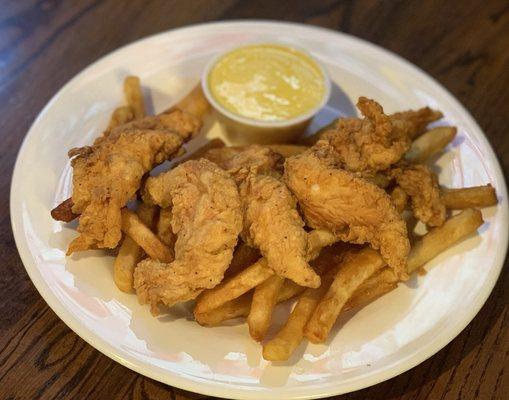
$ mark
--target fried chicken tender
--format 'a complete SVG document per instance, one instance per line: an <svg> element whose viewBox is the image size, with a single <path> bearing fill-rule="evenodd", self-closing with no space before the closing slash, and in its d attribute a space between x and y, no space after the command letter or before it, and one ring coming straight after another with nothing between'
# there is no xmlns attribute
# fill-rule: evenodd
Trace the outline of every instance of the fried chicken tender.
<svg viewBox="0 0 509 400"><path fill-rule="evenodd" d="M213 149L207 156L227 170L235 179L239 186L240 195L244 218L242 238L247 244L260 249L261 254L266 258L269 266L280 276L288 278L302 286L318 287L320 283L320 278L309 265L306 258L307 254L307 234L304 228L304 223L297 210L297 203L296 199L281 180L279 172L282 166L282 156L268 148L258 145L251 145L231 151L229 148Z"/></svg>
<svg viewBox="0 0 509 400"><path fill-rule="evenodd" d="M322 140L327 140L337 153L343 168L353 172L372 173L386 169L391 165L399 161L410 147L410 139L405 130L399 128L400 124L393 125L391 118L384 113L382 107L376 101L361 96L358 101L357 106L364 117L363 119L351 118L339 119L335 127L325 132L322 136Z"/></svg>
<svg viewBox="0 0 509 400"><path fill-rule="evenodd" d="M175 260L171 263L162 263L155 260L147 259L139 263L134 275L134 284L140 303L150 303L153 314L157 312L159 303L171 306L179 302L194 299L202 290L212 288L222 281L225 270L230 264L238 236L242 228L242 215L239 196L235 182L227 172L208 160L201 159L186 162L171 170L158 176L147 179L143 192L145 202L163 207L171 207L172 213L171 223L173 231L177 237L175 244Z"/></svg>
<svg viewBox="0 0 509 400"><path fill-rule="evenodd" d="M434 110L428 107L424 107L417 110L409 110L395 113L390 115L390 120L394 128L406 134L409 138L413 139L423 133L428 124L440 119L444 116L440 111Z"/></svg>
<svg viewBox="0 0 509 400"><path fill-rule="evenodd" d="M436 174L428 167L424 165L402 165L391 170L391 175L395 177L397 183L406 194L410 197L412 210L416 218L431 227L440 226L445 222L446 216L446 208L440 196L440 190Z"/></svg>
<svg viewBox="0 0 509 400"><path fill-rule="evenodd" d="M309 265L307 261L307 234L304 228L304 223L297 210L297 202L295 198L283 182L273 176L251 174L240 184L240 194L244 211L244 230L243 239L254 247L258 247L270 266L279 276L287 278L302 286L311 287L318 287L320 283L320 278Z"/></svg>
<svg viewBox="0 0 509 400"><path fill-rule="evenodd" d="M121 209L133 197L140 186L143 175L148 172L156 165L177 154L183 143L200 130L200 121L180 111L171 114L145 118L108 131L91 146L73 149L68 153L72 158L73 176L72 213L80 215L78 231L81 235L72 241L68 250L68 254L93 247L106 248L114 248L121 238Z"/></svg>
<svg viewBox="0 0 509 400"><path fill-rule="evenodd" d="M287 185L297 198L308 225L316 229L327 229L336 234L339 240L357 244L369 243L372 248L379 249L383 258L395 271L401 279L407 279L406 262L410 248L406 225L392 203L387 193L373 184L349 171L337 167L342 164L342 160L327 141L321 140L306 153L286 159L284 178Z"/></svg>
<svg viewBox="0 0 509 400"><path fill-rule="evenodd" d="M273 151L269 148L258 145L252 145L241 147L226 147L209 150L203 157L214 162L232 174L238 182L242 181L248 173L269 174L282 170L283 159L281 155Z"/></svg>
<svg viewBox="0 0 509 400"><path fill-rule="evenodd" d="M421 133L428 123L440 118L442 114L427 107L416 111L407 111L390 115L384 114L383 108L376 101L360 96L357 106L365 118L348 118L340 119L329 129L321 135L321 139L327 140L332 145L339 156L342 164L342 168L368 176L385 169L402 159L403 155L409 150L412 138Z"/></svg>

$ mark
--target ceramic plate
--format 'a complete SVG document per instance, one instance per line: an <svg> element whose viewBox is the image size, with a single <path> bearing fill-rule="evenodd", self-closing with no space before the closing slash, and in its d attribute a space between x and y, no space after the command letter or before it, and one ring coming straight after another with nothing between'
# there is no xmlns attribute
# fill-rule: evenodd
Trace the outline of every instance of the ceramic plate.
<svg viewBox="0 0 509 400"><path fill-rule="evenodd" d="M11 216L17 247L29 275L44 299L65 323L92 346L127 367L159 381L188 390L222 397L248 399L275 398L317 398L357 390L393 377L415 366L445 346L472 320L491 292L502 266L507 246L508 222L506 189L500 167L485 136L467 111L439 84L413 65L380 48L350 36L318 28L293 24L255 21L205 24L167 32L128 45L99 60L76 76L57 93L40 114L28 133L18 156L12 183ZM161 111L176 101L195 85L207 60L225 48L251 41L275 41L293 44L308 50L326 66L335 85L330 102L313 123L312 130L339 115L354 115L357 96L364 95L378 100L388 112L427 105L441 110L446 115L442 123L458 126L459 134L447 153L438 160L441 182L451 188L491 183L499 193L500 205L483 210L486 222L477 234L441 255L428 265L426 277L416 277L360 311L342 316L336 325L332 339L324 345L301 344L290 362L274 365L262 360L260 346L249 339L246 324L239 323L213 328L203 328L192 321L189 306L175 307L169 315L152 318L147 307L139 305L135 296L118 292L112 278L112 255L99 251L90 251L70 257L65 257L65 248L75 235L74 226L52 221L49 211L70 194L71 171L66 154L68 148L90 144L106 126L111 112L122 100L122 81L126 74L140 75L154 112ZM217 125L210 134L221 135ZM283 318L285 310L277 309L277 315Z"/></svg>

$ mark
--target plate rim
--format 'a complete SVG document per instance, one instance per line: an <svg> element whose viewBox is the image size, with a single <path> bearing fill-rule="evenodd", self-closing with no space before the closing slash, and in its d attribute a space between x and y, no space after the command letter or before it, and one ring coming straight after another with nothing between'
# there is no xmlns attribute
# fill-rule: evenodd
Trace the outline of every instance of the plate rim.
<svg viewBox="0 0 509 400"><path fill-rule="evenodd" d="M416 71L434 87L451 105L459 110L464 118L481 134L475 136L491 153L493 160L493 171L500 186L498 196L507 199L507 187L499 160L484 132L461 102L434 78L419 67L397 54L389 50L365 40L349 34L321 27L299 23L282 21L257 19L218 21L194 24L157 33L126 44L104 55L81 70L57 90L34 120L24 138L17 154L10 187L10 219L15 243L23 265L35 287L48 305L66 325L91 346L113 360L138 373L168 385L192 392L224 398L252 399L267 398L284 395L294 399L312 399L341 394L369 387L402 374L428 359L442 349L463 331L466 326L474 319L491 294L503 267L509 243L508 224L501 231L502 250L499 250L491 268L497 268L487 278L486 282L477 293L471 311L447 329L445 334L438 335L424 344L421 349L404 359L399 359L382 369L352 383L325 386L321 388L294 388L290 389L254 387L247 389L231 384L195 377L191 379L174 373L162 372L158 367L148 368L142 361L132 362L116 353L114 348L75 318L58 300L44 280L33 259L25 248L23 229L17 224L16 215L20 215L20 194L15 186L21 172L21 159L31 138L34 134L34 128L65 90L90 70L107 59L132 46L137 46L146 41L154 41L163 36L215 26L222 26L237 29L244 25L265 25L272 28L279 26L293 27L297 29L319 32L333 38L337 36L390 58L407 69ZM499 216L509 222L507 208L503 207Z"/></svg>

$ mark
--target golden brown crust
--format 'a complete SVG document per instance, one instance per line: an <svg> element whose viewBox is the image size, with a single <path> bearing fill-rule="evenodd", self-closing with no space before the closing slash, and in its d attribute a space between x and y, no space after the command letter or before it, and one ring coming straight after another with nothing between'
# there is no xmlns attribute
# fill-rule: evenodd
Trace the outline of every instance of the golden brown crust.
<svg viewBox="0 0 509 400"><path fill-rule="evenodd" d="M337 168L337 156L333 149L326 141L322 140L306 153L286 159L284 181L297 198L308 225L316 229L329 229L341 240L356 244L369 243L374 249L379 249L384 260L395 269L402 279L406 278L406 261L410 248L406 225L392 203L387 193L370 182L348 171Z"/></svg>
<svg viewBox="0 0 509 400"><path fill-rule="evenodd" d="M91 146L71 150L69 154L74 157L71 162L73 169L73 200L72 213L81 214L78 229L81 235L71 243L68 250L69 254L75 251L85 250L94 246L101 248L115 248L121 237L120 227L121 223L120 210L133 197L140 186L144 174L173 155L177 154L183 142L196 133L199 127L199 121L177 110L172 114L146 118L123 125L107 132Z"/></svg>
<svg viewBox="0 0 509 400"><path fill-rule="evenodd" d="M224 273L230 263L239 233L242 227L242 217L238 189L229 174L210 161L202 159L195 161L188 161L165 173L147 180L143 196L146 201L164 207L171 207L172 213L171 223L173 231L177 237L175 244L175 260L171 263L163 263L153 260L146 260L141 262L135 272L135 286L140 302L151 304L153 312L157 312L157 304L162 303L168 306L194 298L204 289L210 289L217 285L223 278Z"/></svg>
<svg viewBox="0 0 509 400"><path fill-rule="evenodd" d="M400 188L410 197L412 210L415 217L424 223L432 227L440 226L445 222L446 216L446 207L440 195L440 190L436 174L428 167L424 165L402 165L393 169L391 172Z"/></svg>
<svg viewBox="0 0 509 400"><path fill-rule="evenodd" d="M389 116L385 115L380 104L364 97L360 97L357 106L363 115L364 119L352 118L339 119L335 127L323 133L322 139L328 141L338 155L338 159L344 169L354 172L367 173L371 174L384 169L399 161L410 147L410 139L404 130L399 129L392 124Z"/></svg>

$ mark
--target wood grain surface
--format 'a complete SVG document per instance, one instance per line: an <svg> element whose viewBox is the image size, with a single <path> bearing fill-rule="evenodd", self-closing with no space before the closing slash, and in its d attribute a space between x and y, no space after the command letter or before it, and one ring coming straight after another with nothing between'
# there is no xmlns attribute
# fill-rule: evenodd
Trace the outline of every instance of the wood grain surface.
<svg viewBox="0 0 509 400"><path fill-rule="evenodd" d="M506 0L439 0L283 1L183 0L179 1L65 0L0 0L0 337L0 399L194 399L206 397L171 388L128 370L101 354L78 337L51 311L32 285L19 258L11 232L8 202L12 170L18 149L31 123L46 103L65 82L93 61L124 44L148 35L189 24L222 19L262 18L303 22L353 34L396 52L429 73L453 93L470 111L485 131L496 151L505 171L509 170L509 4ZM490 298L477 316L460 335L436 355L415 368L391 380L361 391L336 397L340 399L509 399L509 284L507 263Z"/></svg>

